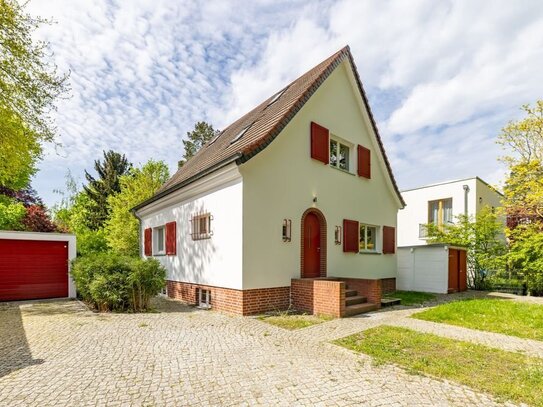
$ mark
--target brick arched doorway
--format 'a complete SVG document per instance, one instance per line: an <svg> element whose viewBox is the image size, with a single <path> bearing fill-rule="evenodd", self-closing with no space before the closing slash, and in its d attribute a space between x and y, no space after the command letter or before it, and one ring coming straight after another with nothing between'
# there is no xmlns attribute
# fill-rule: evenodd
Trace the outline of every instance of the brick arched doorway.
<svg viewBox="0 0 543 407"><path fill-rule="evenodd" d="M315 208L309 208L303 214L301 220L301 278L307 278L326 277L327 271L327 256L326 237L327 233L326 220L322 212Z"/></svg>

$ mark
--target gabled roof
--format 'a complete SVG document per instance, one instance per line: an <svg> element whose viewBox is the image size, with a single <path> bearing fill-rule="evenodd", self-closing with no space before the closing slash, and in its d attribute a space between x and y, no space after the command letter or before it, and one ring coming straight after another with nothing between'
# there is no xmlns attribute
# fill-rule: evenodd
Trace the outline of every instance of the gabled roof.
<svg viewBox="0 0 543 407"><path fill-rule="evenodd" d="M247 161L271 143L334 70L338 66L347 59L351 66L363 101L367 108L371 122L374 131L392 183L400 202L405 205L396 183L365 93L348 46L346 46L267 99L248 113L231 124L205 145L174 174L157 192L154 196L134 208L139 209L230 163L235 162L239 165Z"/></svg>

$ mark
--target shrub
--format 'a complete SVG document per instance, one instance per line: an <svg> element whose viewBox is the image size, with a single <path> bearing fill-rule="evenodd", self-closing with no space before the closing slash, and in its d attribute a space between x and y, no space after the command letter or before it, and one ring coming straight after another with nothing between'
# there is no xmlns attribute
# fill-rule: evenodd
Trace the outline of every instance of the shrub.
<svg viewBox="0 0 543 407"><path fill-rule="evenodd" d="M149 309L150 298L159 293L165 284L165 270L156 259L143 260L110 253L95 253L76 259L73 263L71 273L76 284L79 295L82 299L101 311L123 311L127 310L142 311Z"/></svg>
<svg viewBox="0 0 543 407"><path fill-rule="evenodd" d="M139 259L134 259L132 266L132 271L128 279L129 286L131 294L131 302L133 310L144 310L149 308L149 303L151 298L159 293L165 285L166 272L163 266L155 259L149 259L145 260Z"/></svg>

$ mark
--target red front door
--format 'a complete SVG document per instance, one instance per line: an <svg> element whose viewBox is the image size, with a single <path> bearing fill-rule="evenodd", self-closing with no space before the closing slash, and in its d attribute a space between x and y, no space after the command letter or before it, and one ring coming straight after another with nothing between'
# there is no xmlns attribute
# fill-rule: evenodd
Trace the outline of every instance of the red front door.
<svg viewBox="0 0 543 407"><path fill-rule="evenodd" d="M61 297L68 297L68 243L56 241L6 240L0 238L0 301L35 299Z"/></svg>
<svg viewBox="0 0 543 407"><path fill-rule="evenodd" d="M321 249L320 246L321 238L320 223L316 214L310 212L305 218L304 223L304 259L303 278L311 278L320 277L320 265L321 261L320 254Z"/></svg>

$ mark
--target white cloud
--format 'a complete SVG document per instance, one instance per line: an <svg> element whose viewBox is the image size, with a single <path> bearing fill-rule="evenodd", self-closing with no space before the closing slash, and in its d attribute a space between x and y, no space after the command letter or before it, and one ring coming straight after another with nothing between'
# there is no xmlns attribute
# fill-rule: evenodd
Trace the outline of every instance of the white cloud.
<svg viewBox="0 0 543 407"><path fill-rule="evenodd" d="M478 175L484 178L498 178L501 170L495 159L499 152L494 143L495 136L506 121L519 115L519 105L541 98L543 54L543 10L538 2L415 0L369 1L343 0L312 3L281 1L248 2L244 1L176 2L166 0L106 1L34 0L30 5L30 12L55 19L59 23L44 28L38 34L49 41L60 68L71 70L72 98L59 104L58 124L63 148L59 156L49 149L35 183L40 193L51 203L51 187L62 187L65 167L80 175L106 149L122 150L133 162L143 162L149 158L164 159L174 168L182 153L181 138L197 120L207 120L221 128L344 45L349 43L373 106L399 183L404 188L448 178Z"/></svg>

